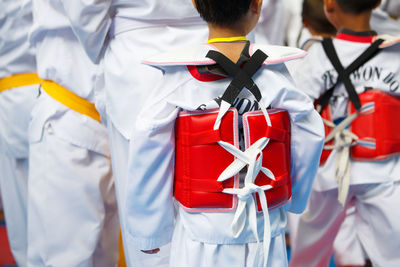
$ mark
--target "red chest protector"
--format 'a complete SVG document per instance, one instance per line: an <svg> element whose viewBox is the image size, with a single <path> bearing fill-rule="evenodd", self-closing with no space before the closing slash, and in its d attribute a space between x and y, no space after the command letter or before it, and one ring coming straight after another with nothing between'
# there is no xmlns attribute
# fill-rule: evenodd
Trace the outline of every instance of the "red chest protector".
<svg viewBox="0 0 400 267"><path fill-rule="evenodd" d="M221 192L227 188L239 188L239 175L237 174L229 179L222 182L216 181L221 174L236 158L217 143L219 141L224 141L239 148L238 117L236 109L231 108L222 119L220 129L212 130L217 117L219 109L203 111L181 112L175 124L176 146L174 192L175 199L187 210L215 212L230 211L236 209L237 201L237 196ZM272 127L268 126L262 111L248 112L243 117L243 124L246 150L263 136L271 139L262 152L262 165L270 169L275 176L275 181L268 178L265 174L260 172L256 178L255 184L260 186L271 185L272 189L264 191L266 196L269 208L275 208L284 204L291 197L290 168L290 123L288 112L283 110L268 110L272 125ZM258 211L262 210L257 195Z"/></svg>
<svg viewBox="0 0 400 267"><path fill-rule="evenodd" d="M240 64L235 64L222 54L212 50L206 55L215 61L233 79L221 98L220 108L213 110L185 112L181 112L177 118L175 126L176 146L174 192L175 199L188 211L226 212L235 210L239 214L244 212L247 205L253 206L259 211L263 211L265 224L268 224L268 209L277 207L285 203L291 197L290 170L290 121L287 111L281 110L273 110L267 111L260 101L262 96L257 86L251 78L262 65L268 56L258 49L247 62ZM245 152L239 149L238 113L236 109L230 108L244 86L253 94L261 109L260 111L248 112L243 115L243 132L245 147ZM256 220L253 213L252 220Z"/></svg>
<svg viewBox="0 0 400 267"><path fill-rule="evenodd" d="M351 150L351 155L354 160L384 160L395 154L400 153L400 124L397 122L400 117L400 97L396 97L379 90L371 90L359 95L363 109L352 123L350 129L359 139ZM353 114L357 112L354 107L349 104L349 114Z"/></svg>
<svg viewBox="0 0 400 267"><path fill-rule="evenodd" d="M350 154L353 160L362 161L369 161L384 160L396 154L400 153L400 124L396 123L400 115L400 97L396 97L380 90L370 90L360 94L359 97L361 104L361 108L354 120L353 120L347 129L358 138L353 144L350 150ZM328 121L332 121L330 107L329 105L321 111L322 118ZM324 149L321 158L321 164L324 164L330 154L331 149ZM351 115L358 112L350 102L348 105L348 114ZM331 133L332 128L325 124L325 135L327 136ZM334 145L334 141L331 140L324 145Z"/></svg>

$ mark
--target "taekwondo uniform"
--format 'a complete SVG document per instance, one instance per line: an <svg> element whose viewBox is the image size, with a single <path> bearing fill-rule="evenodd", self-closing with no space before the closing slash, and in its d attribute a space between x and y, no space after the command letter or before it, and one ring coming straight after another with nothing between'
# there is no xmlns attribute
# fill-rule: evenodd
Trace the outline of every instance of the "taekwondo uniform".
<svg viewBox="0 0 400 267"><path fill-rule="evenodd" d="M302 216L293 252L292 266L320 266L328 264L332 251L333 241L346 215L346 208L354 204L356 213L356 233L366 253L371 260L374 266L398 266L400 259L397 252L400 248L399 212L392 205L400 201L400 190L398 182L400 171L399 156L395 154L383 160L376 160L358 161L351 158L344 164L336 161L345 159L340 151L346 151L339 147L339 149L333 149L326 161L319 169L313 187L307 212ZM315 101L329 88L335 88L329 104L331 119L338 122L350 114L350 107L346 90L342 83L334 87L338 75L325 53L321 45L317 43L312 45L307 56L296 67L296 63L291 66L291 73L298 86ZM358 94L373 88L398 96L400 73L399 41L395 38L386 37L378 53L360 67L350 74L350 80ZM349 66L372 42L377 38L374 32L357 33L344 30L332 41L343 66ZM356 137L356 144L373 147L374 145ZM347 173L342 180L338 178L340 182L339 187L335 173ZM345 136L352 136L345 128ZM370 125L364 129L373 129ZM339 204L338 196L343 205ZM348 181L349 187L345 185Z"/></svg>
<svg viewBox="0 0 400 267"><path fill-rule="evenodd" d="M336 264L340 266L361 266L365 264L366 256L358 237L354 229L356 221L355 218L355 206L351 206L347 208L345 221L344 220L336 237L334 243L333 251ZM307 206L305 211L301 214L288 213L288 225L291 249L293 250L297 242L296 239L296 235L300 218L303 213L307 211ZM320 39L319 37L314 37L304 42L302 49L309 49L314 43L319 43ZM292 68L296 68L297 64L295 61L287 62L287 65L289 72L296 71Z"/></svg>
<svg viewBox="0 0 400 267"><path fill-rule="evenodd" d="M34 0L33 5L34 23L30 38L31 42L36 48L38 74L43 80L38 100L33 109L29 137L30 146L29 199L28 214L29 230L28 266L116 266L118 254L118 232L119 226L114 185L111 168L109 147L106 127L100 123L100 117L94 106L94 83L96 75L96 67L88 58L71 28L62 6L58 1Z"/></svg>
<svg viewBox="0 0 400 267"><path fill-rule="evenodd" d="M252 200L251 193L244 193L240 198L238 206L248 208L249 218L244 214L240 223L243 227L234 238L230 227L240 208L222 209L218 208L192 209L181 200L177 201L177 219L174 227L174 205L172 187L175 186L175 198L179 199L178 183L176 179L178 171L182 166L177 163L174 168L174 158L178 163L178 140L175 148L175 139L181 132L174 126L178 116L183 118L188 114L215 112L221 102L222 95L232 79L200 71L196 66L216 64L214 60L206 57L207 53L214 50L213 45L202 45L152 57L144 62L163 70L164 77L158 88L150 96L137 120L130 148L127 197L126 201L128 241L138 249L154 249L171 241L171 251L170 266L264 266L268 261L268 266L287 266L286 248L284 238L284 230L286 223L286 210L299 213L304 209L313 178L317 169L319 154L322 147L323 132L321 119L314 110L311 102L305 95L295 88L284 64L286 60L304 56L303 51L293 48L283 48L272 46L262 46L250 45L250 55L259 48L269 56L264 64L252 78L260 90L262 97L260 102L248 91L243 90L233 104L238 112L239 116L257 110L259 106L286 109L290 115L291 139L290 157L287 162L291 165L292 197L289 203L269 211L264 207L264 213L252 218L255 206L247 205L247 201ZM204 179L212 169L202 164L208 161L199 159L196 169L204 173ZM259 247L268 252L269 257L263 253L257 254ZM203 158L211 158L215 155L210 153ZM182 109L187 112L179 113ZM205 195L204 200L210 199Z"/></svg>
<svg viewBox="0 0 400 267"><path fill-rule="evenodd" d="M27 203L28 161L29 148L28 143L28 127L31 110L39 88L40 80L36 73L36 67L34 51L29 47L28 36L32 21L31 1L11 1L1 1L0 6L1 11L0 16L0 144L0 186L9 240L12 253L18 266L26 266L27 250Z"/></svg>
<svg viewBox="0 0 400 267"><path fill-rule="evenodd" d="M336 264L345 266L350 265L360 266L364 265L366 256L361 244L360 243L354 228L355 219L351 217L355 214L353 206L347 212L345 221L341 226L337 236L336 236L334 244L334 255ZM390 17L398 17L400 12L400 1L383 0L380 6L372 11L371 22L372 28L376 30L380 34L400 35L400 21ZM299 215L289 214L290 237L292 246L294 246L296 242L294 241ZM305 43L303 38L309 36L309 33L305 33L304 28L301 35L301 42L307 45L311 45L308 39Z"/></svg>

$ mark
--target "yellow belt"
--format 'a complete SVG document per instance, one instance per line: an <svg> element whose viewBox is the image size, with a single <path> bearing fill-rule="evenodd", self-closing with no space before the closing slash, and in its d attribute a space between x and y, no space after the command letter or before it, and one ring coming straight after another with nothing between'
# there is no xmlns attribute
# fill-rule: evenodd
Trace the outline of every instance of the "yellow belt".
<svg viewBox="0 0 400 267"><path fill-rule="evenodd" d="M118 267L124 267L128 266L126 264L125 258L123 245L121 233L121 229L120 231L119 238L119 252L118 263Z"/></svg>
<svg viewBox="0 0 400 267"><path fill-rule="evenodd" d="M48 80L43 80L42 87L46 93L59 102L63 104L69 108L81 114L88 116L96 121L100 122L100 115L96 109L94 104L83 98L73 93L67 89L56 83L52 81Z"/></svg>
<svg viewBox="0 0 400 267"><path fill-rule="evenodd" d="M25 73L21 74L17 74L0 79L0 92L17 87L33 85L41 83L41 79L39 77L36 73Z"/></svg>

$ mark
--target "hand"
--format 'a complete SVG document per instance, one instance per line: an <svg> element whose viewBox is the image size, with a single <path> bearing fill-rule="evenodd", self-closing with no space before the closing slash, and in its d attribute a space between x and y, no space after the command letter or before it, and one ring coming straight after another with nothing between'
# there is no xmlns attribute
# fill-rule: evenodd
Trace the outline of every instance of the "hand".
<svg viewBox="0 0 400 267"><path fill-rule="evenodd" d="M155 254L159 252L161 250L158 248L150 250L140 250L144 253L149 254Z"/></svg>

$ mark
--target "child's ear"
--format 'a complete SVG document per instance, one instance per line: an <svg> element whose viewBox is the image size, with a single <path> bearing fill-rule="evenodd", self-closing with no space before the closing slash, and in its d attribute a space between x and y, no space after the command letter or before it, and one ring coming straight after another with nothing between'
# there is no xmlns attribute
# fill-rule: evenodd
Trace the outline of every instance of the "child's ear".
<svg viewBox="0 0 400 267"><path fill-rule="evenodd" d="M329 13L333 12L334 10L335 5L334 0L324 0L324 7L326 12Z"/></svg>
<svg viewBox="0 0 400 267"><path fill-rule="evenodd" d="M252 0L250 6L250 10L257 14L260 14L261 12L262 4L262 0Z"/></svg>

